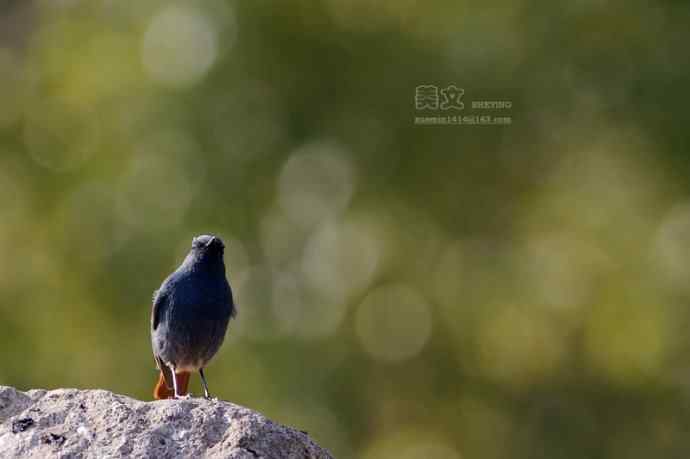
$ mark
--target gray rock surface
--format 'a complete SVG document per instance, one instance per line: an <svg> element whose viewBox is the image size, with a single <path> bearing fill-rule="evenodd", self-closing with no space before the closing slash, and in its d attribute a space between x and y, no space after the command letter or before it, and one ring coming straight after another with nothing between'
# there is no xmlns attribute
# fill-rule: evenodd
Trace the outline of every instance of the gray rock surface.
<svg viewBox="0 0 690 459"><path fill-rule="evenodd" d="M251 410L228 402L198 398L144 402L102 390L83 390L71 389L19 391L10 387L0 386L0 458L26 457L31 458L118 458L122 457L151 458L272 458L332 458L329 453L317 445L304 433L278 424Z"/></svg>

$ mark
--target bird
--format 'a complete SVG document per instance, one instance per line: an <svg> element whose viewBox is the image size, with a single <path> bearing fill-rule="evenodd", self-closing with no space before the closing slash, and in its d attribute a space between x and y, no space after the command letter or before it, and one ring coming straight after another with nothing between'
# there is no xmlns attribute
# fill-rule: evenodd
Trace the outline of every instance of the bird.
<svg viewBox="0 0 690 459"><path fill-rule="evenodd" d="M154 292L151 316L151 341L154 358L160 373L153 395L155 399L188 398L187 389L191 373L198 371L203 385L205 399L211 398L204 372L205 368L222 345L229 322L237 313L231 288L226 276L224 257L225 246L221 238L211 235L200 235L193 238L191 249L180 266L164 280L159 289Z"/></svg>

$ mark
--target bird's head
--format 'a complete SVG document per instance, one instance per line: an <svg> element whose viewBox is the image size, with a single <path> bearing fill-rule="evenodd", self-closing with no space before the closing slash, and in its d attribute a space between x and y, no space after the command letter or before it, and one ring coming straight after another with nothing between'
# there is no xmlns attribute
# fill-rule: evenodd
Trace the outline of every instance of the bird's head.
<svg viewBox="0 0 690 459"><path fill-rule="evenodd" d="M223 242L219 237L211 235L201 235L193 238L192 243L191 253L195 255L199 258L210 259L218 258L222 260L225 246Z"/></svg>

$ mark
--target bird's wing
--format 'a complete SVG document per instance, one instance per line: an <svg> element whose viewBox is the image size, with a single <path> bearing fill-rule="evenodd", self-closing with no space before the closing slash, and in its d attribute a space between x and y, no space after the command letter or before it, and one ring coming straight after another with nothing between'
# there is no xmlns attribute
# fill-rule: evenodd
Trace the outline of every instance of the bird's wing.
<svg viewBox="0 0 690 459"><path fill-rule="evenodd" d="M152 308L151 317L151 322L152 330L156 330L159 323L166 307L168 298L166 293L161 289L154 292Z"/></svg>
<svg viewBox="0 0 690 459"><path fill-rule="evenodd" d="M152 331L155 331L159 324L167 306L168 302L168 296L163 287L160 289L155 291L153 295L153 300L151 316L151 321ZM169 389L173 387L172 377L174 377L170 368L162 361L158 355L156 355L154 349L154 356L156 363L164 378L166 385Z"/></svg>
<svg viewBox="0 0 690 459"><path fill-rule="evenodd" d="M234 294L233 296L232 290L229 284L226 279L227 290L229 298L230 310L230 319L234 319L237 315L237 309L236 304L234 300Z"/></svg>

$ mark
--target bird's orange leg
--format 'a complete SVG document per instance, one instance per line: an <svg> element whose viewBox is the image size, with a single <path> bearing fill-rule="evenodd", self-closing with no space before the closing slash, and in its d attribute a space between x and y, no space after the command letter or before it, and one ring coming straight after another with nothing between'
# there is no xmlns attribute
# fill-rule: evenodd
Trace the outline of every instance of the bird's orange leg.
<svg viewBox="0 0 690 459"><path fill-rule="evenodd" d="M154 399L159 400L173 398L174 394L173 388L168 387L162 372L161 372L157 383L153 392ZM179 394L180 395L186 395L188 390L188 385L190 376L190 372L182 372L174 374Z"/></svg>

